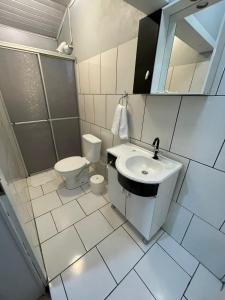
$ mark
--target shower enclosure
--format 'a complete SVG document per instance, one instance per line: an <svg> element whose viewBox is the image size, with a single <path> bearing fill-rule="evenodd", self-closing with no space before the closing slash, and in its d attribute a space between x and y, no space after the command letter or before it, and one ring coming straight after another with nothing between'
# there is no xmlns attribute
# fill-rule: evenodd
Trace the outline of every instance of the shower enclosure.
<svg viewBox="0 0 225 300"><path fill-rule="evenodd" d="M74 70L74 63L72 59L66 59L43 54L5 48L0 48L0 87L9 118L14 130L28 174L39 172L53 167L56 161L69 156L80 155L81 151L79 129L78 108L76 96L76 88Z"/></svg>
<svg viewBox="0 0 225 300"><path fill-rule="evenodd" d="M37 281L39 286L46 285L46 273L32 208L28 184L26 179L28 175L52 168L57 160L70 156L81 154L81 147L79 129L79 119L73 58L68 57L49 51L41 50L0 42L0 181L1 185L0 192L4 190L5 195L0 196L0 222L7 221L11 230L16 237L17 243Z"/></svg>

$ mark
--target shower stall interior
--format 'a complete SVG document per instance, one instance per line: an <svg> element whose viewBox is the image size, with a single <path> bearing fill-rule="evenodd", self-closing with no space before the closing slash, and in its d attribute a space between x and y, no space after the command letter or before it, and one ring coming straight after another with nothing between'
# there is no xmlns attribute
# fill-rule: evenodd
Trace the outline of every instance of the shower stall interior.
<svg viewBox="0 0 225 300"><path fill-rule="evenodd" d="M76 89L74 67L74 60L64 58L14 49L0 48L0 88L9 119L14 131L28 174L36 173L53 167L57 160L70 156L81 154L81 147L79 130L78 107L76 96Z"/></svg>
<svg viewBox="0 0 225 300"><path fill-rule="evenodd" d="M74 155L81 155L81 151L78 106L73 58L63 56L53 52L14 45L6 45L0 41L0 222L7 222L16 238L16 243L25 257L26 262L40 287L39 292L46 283L46 274L38 235L33 213L28 184L26 177L31 174L52 168L57 160ZM7 293L0 288L0 293ZM21 295L13 298L22 299Z"/></svg>

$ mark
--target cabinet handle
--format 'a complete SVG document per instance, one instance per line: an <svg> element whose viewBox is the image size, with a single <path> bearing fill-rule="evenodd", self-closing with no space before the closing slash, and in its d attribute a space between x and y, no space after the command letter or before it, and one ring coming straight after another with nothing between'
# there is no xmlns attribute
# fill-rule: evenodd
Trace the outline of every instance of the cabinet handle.
<svg viewBox="0 0 225 300"><path fill-rule="evenodd" d="M150 73L150 71L148 69L145 75L145 80L148 80Z"/></svg>

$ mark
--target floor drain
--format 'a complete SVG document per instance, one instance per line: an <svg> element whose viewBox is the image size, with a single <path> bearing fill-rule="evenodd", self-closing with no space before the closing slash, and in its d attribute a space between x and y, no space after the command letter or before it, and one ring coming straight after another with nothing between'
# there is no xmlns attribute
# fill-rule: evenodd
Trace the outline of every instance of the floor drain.
<svg viewBox="0 0 225 300"><path fill-rule="evenodd" d="M144 170L143 169L142 174L147 175L148 173L148 172Z"/></svg>

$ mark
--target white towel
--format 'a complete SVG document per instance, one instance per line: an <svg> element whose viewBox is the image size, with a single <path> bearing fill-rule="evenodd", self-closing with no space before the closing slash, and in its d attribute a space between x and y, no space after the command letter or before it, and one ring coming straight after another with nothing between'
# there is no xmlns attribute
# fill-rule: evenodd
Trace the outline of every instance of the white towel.
<svg viewBox="0 0 225 300"><path fill-rule="evenodd" d="M121 139L128 139L128 131L127 112L127 107L120 104L118 104L115 111L114 116L112 127L112 129L111 130L114 135L118 135Z"/></svg>
<svg viewBox="0 0 225 300"><path fill-rule="evenodd" d="M119 131L119 135L120 139L128 139L128 123L127 114L127 110L126 106L123 106L121 112L120 126Z"/></svg>
<svg viewBox="0 0 225 300"><path fill-rule="evenodd" d="M114 135L119 135L119 130L120 124L121 114L122 108L123 106L119 104L118 104L115 110L113 122L111 130Z"/></svg>

